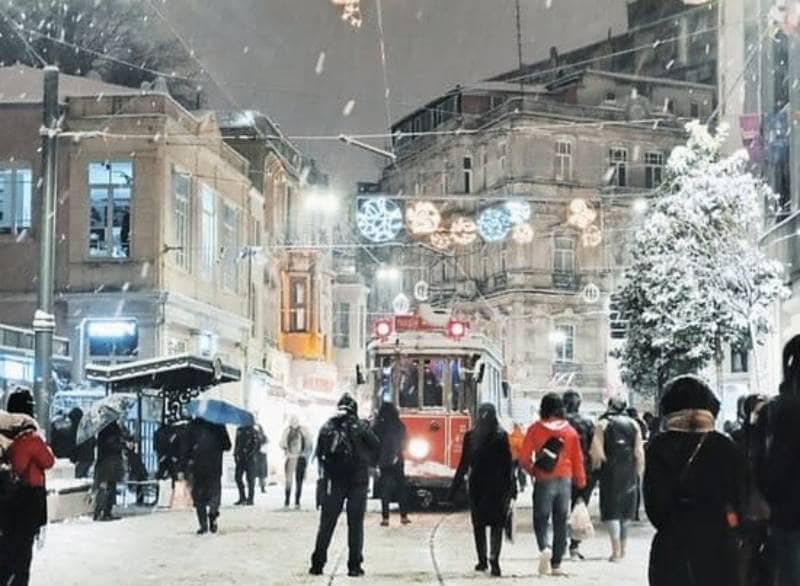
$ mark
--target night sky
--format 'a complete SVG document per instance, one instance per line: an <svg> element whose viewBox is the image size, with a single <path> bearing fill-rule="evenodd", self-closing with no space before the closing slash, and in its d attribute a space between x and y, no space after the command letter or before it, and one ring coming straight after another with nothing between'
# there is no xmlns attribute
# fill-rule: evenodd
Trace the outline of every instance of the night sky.
<svg viewBox="0 0 800 586"><path fill-rule="evenodd" d="M233 0L229 2L209 2L205 0L166 0L160 9L225 91L213 98L213 107L258 109L270 115L288 135L337 135L341 133L383 133L387 129L383 79L378 42L376 0L361 0L364 24L355 30L340 19L341 8L326 0ZM390 117L394 121L457 84L464 85L516 67L517 57L514 0L382 0L390 95ZM522 8L524 59L527 63L546 57L552 44L562 51L606 36L610 27L616 33L625 28L625 0L520 0ZM337 187L352 188L354 181L375 179L385 160L334 141L295 140L300 147L316 156ZM325 52L322 74L316 72L321 52ZM350 99L356 101L349 116L343 114Z"/></svg>

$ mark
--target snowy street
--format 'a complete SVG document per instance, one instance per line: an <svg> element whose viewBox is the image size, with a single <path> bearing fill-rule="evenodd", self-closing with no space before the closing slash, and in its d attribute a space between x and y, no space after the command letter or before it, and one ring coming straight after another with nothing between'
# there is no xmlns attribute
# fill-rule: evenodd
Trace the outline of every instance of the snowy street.
<svg viewBox="0 0 800 586"><path fill-rule="evenodd" d="M328 584L352 581L346 577L346 523L343 515L331 548L325 577L311 577L307 573L318 518L308 499L302 511L283 511L277 494L281 487L270 487L269 494L250 508L223 506L219 535L195 536L195 519L192 512L162 513L128 518L111 523L93 523L87 520L49 526L45 547L34 554L32 585L181 584ZM376 501L371 501L366 523L365 584L478 584L494 582L490 577L473 572L475 561L469 517L466 512L412 514L412 525L401 528L398 517L393 515L391 528L380 528ZM588 560L563 564L572 577L567 581L559 578L543 578L540 583L561 582L576 586L611 584L618 586L640 586L646 582L647 555L651 532L645 523L634 526L627 560L613 565L606 561L609 546L602 531L583 547ZM534 542L529 507L520 509L519 537L514 545L505 544L501 561L505 583L522 584L537 580ZM225 493L224 503L232 503L233 493ZM530 492L522 498L529 503Z"/></svg>

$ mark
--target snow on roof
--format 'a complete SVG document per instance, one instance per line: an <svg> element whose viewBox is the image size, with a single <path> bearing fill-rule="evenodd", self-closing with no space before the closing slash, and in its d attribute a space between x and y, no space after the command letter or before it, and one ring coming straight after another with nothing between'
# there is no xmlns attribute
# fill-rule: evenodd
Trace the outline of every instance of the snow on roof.
<svg viewBox="0 0 800 586"><path fill-rule="evenodd" d="M43 84L44 70L20 64L10 66L0 67L0 103L10 104L15 103L41 103L43 98ZM73 97L92 96L104 94L109 95L140 95L144 93L141 89L113 84L90 78L71 75L60 73L59 78L59 99L63 102L66 98Z"/></svg>

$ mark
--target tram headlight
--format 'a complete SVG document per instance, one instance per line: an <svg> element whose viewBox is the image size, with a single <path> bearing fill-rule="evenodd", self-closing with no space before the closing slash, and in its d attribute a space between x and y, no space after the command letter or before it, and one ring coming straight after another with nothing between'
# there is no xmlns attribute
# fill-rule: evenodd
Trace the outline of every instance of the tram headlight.
<svg viewBox="0 0 800 586"><path fill-rule="evenodd" d="M409 441L408 449L409 455L413 458L419 460L425 459L428 455L430 451L430 444L427 440L419 438L415 438Z"/></svg>

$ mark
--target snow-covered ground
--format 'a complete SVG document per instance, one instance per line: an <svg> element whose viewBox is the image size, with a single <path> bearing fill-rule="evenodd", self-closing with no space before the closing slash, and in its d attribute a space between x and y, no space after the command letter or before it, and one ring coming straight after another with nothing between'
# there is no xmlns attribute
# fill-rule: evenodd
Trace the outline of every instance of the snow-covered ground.
<svg viewBox="0 0 800 586"><path fill-rule="evenodd" d="M189 512L162 512L105 523L94 523L86 519L48 526L45 548L35 552L32 579L33 586L103 585L260 584L326 584L351 582L346 576L346 523L343 515L331 548L325 577L311 577L306 573L316 531L317 515L313 510L313 494L306 494L303 511L282 510L282 487L270 486L267 495L258 495L256 507L231 507L235 494L226 490L218 535L196 536L194 515ZM391 528L380 528L377 502L372 501L366 524L365 585L424 584L470 585L495 582L490 577L474 573L474 551L468 515L436 513L412 514L413 525L401 528L398 517L393 515ZM612 564L604 560L608 554L607 538L601 533L583 547L589 561L565 563L565 568L575 576L568 581L557 578L537 579L535 545L531 530L530 509L521 507L518 540L513 546L506 543L501 560L507 583L552 582L581 586L597 585L640 586L646 584L647 555L651 531L643 524L635 526L626 562ZM528 508L530 493L522 497Z"/></svg>

